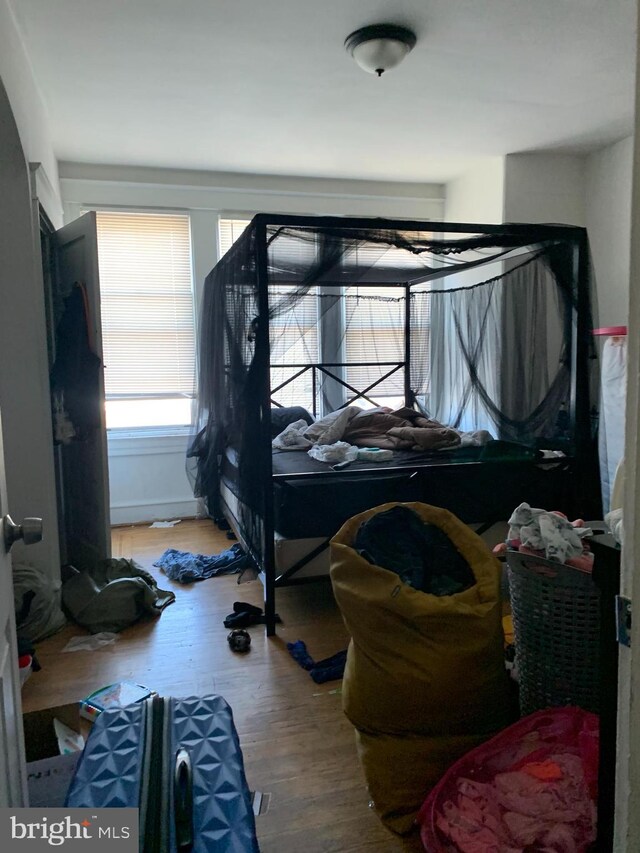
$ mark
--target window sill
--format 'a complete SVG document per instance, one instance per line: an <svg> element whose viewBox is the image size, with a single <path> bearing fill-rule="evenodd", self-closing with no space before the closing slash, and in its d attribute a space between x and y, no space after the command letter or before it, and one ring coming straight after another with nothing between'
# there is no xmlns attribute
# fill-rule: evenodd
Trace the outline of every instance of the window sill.
<svg viewBox="0 0 640 853"><path fill-rule="evenodd" d="M166 454L185 454L192 434L192 428L176 428L169 432L169 428L162 428L155 430L130 430L122 429L107 431L108 456L112 457L121 456L155 455Z"/></svg>
<svg viewBox="0 0 640 853"><path fill-rule="evenodd" d="M164 426L162 427L139 427L127 428L121 427L117 428L107 429L107 437L109 441L113 440L117 441L141 438L162 438L178 436L188 436L192 434L194 428L191 426Z"/></svg>

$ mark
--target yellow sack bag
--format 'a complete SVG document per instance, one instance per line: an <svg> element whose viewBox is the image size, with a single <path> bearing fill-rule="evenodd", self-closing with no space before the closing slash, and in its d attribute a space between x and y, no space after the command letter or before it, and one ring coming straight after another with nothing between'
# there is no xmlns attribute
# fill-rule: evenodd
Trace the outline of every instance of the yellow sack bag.
<svg viewBox="0 0 640 853"><path fill-rule="evenodd" d="M500 594L500 565L480 537L447 510L419 503L388 503L350 518L331 541L331 577L334 593L351 637L342 689L344 711L357 730L358 751L376 810L389 829L401 833L410 831L416 813L429 790L455 760L512 721L514 717L509 681L504 665ZM396 573L370 563L352 548L360 526L376 514L400 505L415 511L424 522L435 525L445 533L470 566L476 581L474 586L455 595L438 597L407 586Z"/></svg>

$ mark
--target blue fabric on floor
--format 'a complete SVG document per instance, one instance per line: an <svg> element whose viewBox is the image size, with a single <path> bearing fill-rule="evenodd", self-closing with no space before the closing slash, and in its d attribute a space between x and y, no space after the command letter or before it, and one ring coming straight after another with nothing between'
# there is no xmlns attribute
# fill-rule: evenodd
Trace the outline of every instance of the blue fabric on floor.
<svg viewBox="0 0 640 853"><path fill-rule="evenodd" d="M230 548L217 555L203 555L180 551L175 549L167 549L164 554L153 564L158 567L171 579L185 584L206 579L220 575L233 574L239 572L247 567L251 559L244 553L240 544L236 543Z"/></svg>
<svg viewBox="0 0 640 853"><path fill-rule="evenodd" d="M299 640L293 643L287 643L287 649L294 660L304 669L308 671L314 681L318 684L333 680L342 679L346 662L347 651L343 650L328 658L318 661L314 661L308 653L306 645L303 641Z"/></svg>

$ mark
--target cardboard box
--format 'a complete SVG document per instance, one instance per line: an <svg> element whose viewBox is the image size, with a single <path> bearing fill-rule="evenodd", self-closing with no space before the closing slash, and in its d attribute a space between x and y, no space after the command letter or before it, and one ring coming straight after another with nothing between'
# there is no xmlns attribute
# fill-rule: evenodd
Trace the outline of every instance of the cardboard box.
<svg viewBox="0 0 640 853"><path fill-rule="evenodd" d="M24 714L23 719L27 765L27 778L30 806L35 807L62 807L78 761L82 753L79 751L61 755L53 721L59 720L75 732L82 735L86 741L91 725L79 715L79 702L66 705L45 709Z"/></svg>

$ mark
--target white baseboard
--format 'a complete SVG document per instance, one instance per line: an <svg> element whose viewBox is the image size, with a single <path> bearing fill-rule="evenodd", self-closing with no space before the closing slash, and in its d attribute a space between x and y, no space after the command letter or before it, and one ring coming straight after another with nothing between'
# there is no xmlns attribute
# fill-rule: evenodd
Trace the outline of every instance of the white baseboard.
<svg viewBox="0 0 640 853"><path fill-rule="evenodd" d="M138 503L114 505L110 506L110 525L134 524L148 521L165 520L188 517L193 517L198 514L199 504L198 499L189 499L173 501L145 503Z"/></svg>

